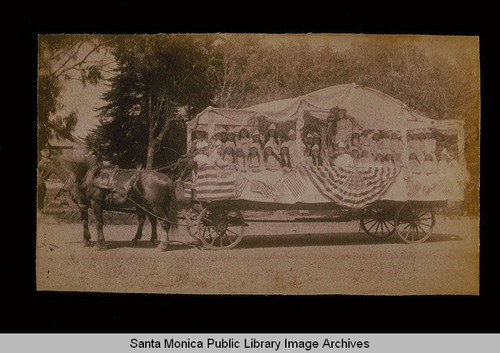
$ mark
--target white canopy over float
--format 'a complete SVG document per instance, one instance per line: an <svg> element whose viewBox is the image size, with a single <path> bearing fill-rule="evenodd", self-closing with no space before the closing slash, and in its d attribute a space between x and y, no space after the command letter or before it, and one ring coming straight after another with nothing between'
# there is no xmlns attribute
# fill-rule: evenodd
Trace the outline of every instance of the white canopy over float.
<svg viewBox="0 0 500 353"><path fill-rule="evenodd" d="M464 152L464 138L463 121L457 120L436 120L425 117L402 102L377 90L352 83L328 87L299 97L273 101L241 109L232 109L208 107L188 123L188 144L191 138L191 132L198 129L205 131L211 136L222 126L244 128L257 127L257 118L262 117L271 122L278 123L289 121L296 121L296 127L297 137L302 136L302 129L304 125L304 115L307 114L321 120L326 120L332 108L336 107L347 110L347 115L353 118L362 129L389 130L401 132L403 144L407 146L406 135L407 131L435 129L444 133L457 135L460 164L465 165ZM301 150L303 146L301 139L297 138L297 149Z"/></svg>
<svg viewBox="0 0 500 353"><path fill-rule="evenodd" d="M255 201L284 203L332 201L342 206L355 208L363 207L377 199L398 201L415 200L426 201L449 200L463 200L463 186L458 183L447 185L451 179L446 174L436 173L429 175L412 176L407 173L399 173L402 169L409 171L407 133L412 132L416 133L432 131L436 131L442 134L456 136L458 152L458 164L465 171L463 122L458 120L435 120L424 116L400 101L377 90L355 84L345 84L326 88L298 97L273 101L241 109L232 109L208 107L187 124L188 132L187 136L189 144L193 130L207 131L209 140L220 131L239 130L244 127L249 131L257 128L262 135L270 124L276 124L278 131L282 125L282 133L288 132L285 128L295 127L297 156L303 156L304 127L309 124L307 119L314 118L326 124L332 108L345 109L348 117L352 119L359 130L378 130L399 132L403 146L402 161L404 167L369 167L342 168L337 166L305 167L299 158L293 171L285 172L281 170L274 172L268 170L258 173L232 173L230 178L235 179L236 191L232 198ZM226 199L227 195L217 195L218 190L214 189L214 180L210 180L210 187L206 190L197 184L207 195L198 194L198 199L205 196L207 200ZM376 183L358 183L360 178L377 179Z"/></svg>

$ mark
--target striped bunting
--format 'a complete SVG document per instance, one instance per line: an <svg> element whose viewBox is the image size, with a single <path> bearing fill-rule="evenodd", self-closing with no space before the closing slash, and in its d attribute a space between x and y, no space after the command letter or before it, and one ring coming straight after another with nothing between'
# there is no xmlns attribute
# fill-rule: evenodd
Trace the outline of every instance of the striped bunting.
<svg viewBox="0 0 500 353"><path fill-rule="evenodd" d="M275 195L275 188L271 185L267 183L260 181L256 180L252 180L251 183L251 188L253 192L264 195L266 197L271 197Z"/></svg>
<svg viewBox="0 0 500 353"><path fill-rule="evenodd" d="M340 206L354 208L362 208L377 200L385 193L395 180L401 170L401 167L357 167L347 168L334 166L326 167L304 167L299 168L299 173L304 177L309 179L313 185L320 193Z"/></svg>
<svg viewBox="0 0 500 353"><path fill-rule="evenodd" d="M233 171L227 171L221 170L214 166L204 165L197 169L196 180L196 198L201 201L208 201L228 199L237 198L235 180Z"/></svg>
<svg viewBox="0 0 500 353"><path fill-rule="evenodd" d="M241 197L242 194L246 187L250 182L251 181L247 178L241 173L237 173L236 178L235 188L235 192L238 198Z"/></svg>
<svg viewBox="0 0 500 353"><path fill-rule="evenodd" d="M293 196L297 198L304 194L307 190L305 186L299 178L298 179L295 173L294 173L289 177L287 178L283 181L293 195Z"/></svg>

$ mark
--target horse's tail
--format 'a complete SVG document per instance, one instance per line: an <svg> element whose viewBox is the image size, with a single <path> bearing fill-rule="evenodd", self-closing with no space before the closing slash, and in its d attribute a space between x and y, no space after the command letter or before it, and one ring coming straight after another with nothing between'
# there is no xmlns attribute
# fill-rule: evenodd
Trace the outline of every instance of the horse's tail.
<svg viewBox="0 0 500 353"><path fill-rule="evenodd" d="M175 229L177 226L178 220L178 216L177 211L178 213L178 208L175 189L175 182L173 181L169 178L169 183L167 199L165 203L164 208L166 214L169 221L173 222L175 223L171 223L171 228Z"/></svg>

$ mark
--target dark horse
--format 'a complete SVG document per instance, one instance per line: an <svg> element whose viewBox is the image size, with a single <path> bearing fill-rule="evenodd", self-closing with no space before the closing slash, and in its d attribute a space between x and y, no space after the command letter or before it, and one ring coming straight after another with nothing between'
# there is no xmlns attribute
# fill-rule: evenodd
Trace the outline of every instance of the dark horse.
<svg viewBox="0 0 500 353"><path fill-rule="evenodd" d="M138 228L135 236L132 240L133 244L141 239L145 220L148 216L152 226L151 242L156 243L157 239L156 225L158 220L164 233L160 238L158 249L164 251L168 246L168 234L171 228L175 228L177 221L177 206L174 183L167 175L151 170L121 169L105 166L91 158L87 157L80 160L67 160L60 158L45 159L45 163L50 163L49 169L55 173L64 184L63 190L69 194L80 210L84 231L83 237L85 246L91 246L91 237L88 225L88 208L92 209L96 218L97 236L96 246L100 249L105 249L103 229L103 211L107 210L128 212L135 210L138 216Z"/></svg>

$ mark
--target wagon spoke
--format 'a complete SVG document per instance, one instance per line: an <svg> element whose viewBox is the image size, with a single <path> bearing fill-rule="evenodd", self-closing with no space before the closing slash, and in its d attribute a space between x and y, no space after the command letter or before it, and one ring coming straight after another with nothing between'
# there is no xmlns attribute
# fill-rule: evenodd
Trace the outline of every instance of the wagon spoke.
<svg viewBox="0 0 500 353"><path fill-rule="evenodd" d="M420 220L431 220L432 218L432 216L426 217L421 216L419 219Z"/></svg>
<svg viewBox="0 0 500 353"><path fill-rule="evenodd" d="M235 232L228 228L226 230L229 232L233 233L235 235L239 236L239 234Z"/></svg>
<svg viewBox="0 0 500 353"><path fill-rule="evenodd" d="M377 223L375 223L368 229L368 233L369 231L370 233L373 228Z"/></svg>
<svg viewBox="0 0 500 353"><path fill-rule="evenodd" d="M431 227L432 224L429 224L424 222L420 222L418 223L428 227Z"/></svg>
<svg viewBox="0 0 500 353"><path fill-rule="evenodd" d="M388 233L391 233L392 230L391 229L387 224L387 223L391 224L387 221L384 221L384 225L386 228ZM391 227L394 228L394 226Z"/></svg>
<svg viewBox="0 0 500 353"><path fill-rule="evenodd" d="M421 226L417 224L416 227L420 229L424 234L425 235L427 233Z"/></svg>
<svg viewBox="0 0 500 353"><path fill-rule="evenodd" d="M365 221L364 220L365 225L367 225L377 221L376 219L369 219Z"/></svg>

